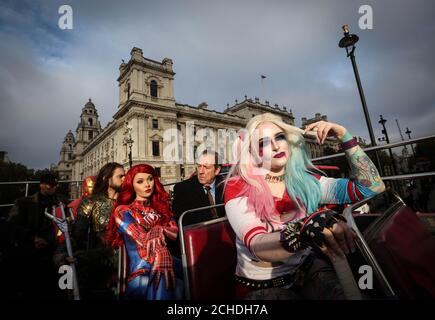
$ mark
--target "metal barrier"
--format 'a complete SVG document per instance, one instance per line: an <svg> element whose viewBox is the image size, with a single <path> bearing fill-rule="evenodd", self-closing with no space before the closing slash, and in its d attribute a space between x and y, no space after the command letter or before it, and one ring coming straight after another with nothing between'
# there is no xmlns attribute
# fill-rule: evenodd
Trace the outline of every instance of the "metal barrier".
<svg viewBox="0 0 435 320"><path fill-rule="evenodd" d="M26 198L29 194L29 185L39 185L40 181L16 181L12 182L0 182L0 186L5 185L13 185L24 184L25 186L25 190L24 195ZM65 180L57 182L60 184L67 184L65 183L74 184L79 191L79 185L81 188L82 181L66 180ZM9 204L0 204L0 208L5 207L11 207L15 204L11 203L7 203ZM179 182L175 182L171 183L163 184L164 187L174 185ZM71 201L75 199L70 199Z"/></svg>
<svg viewBox="0 0 435 320"><path fill-rule="evenodd" d="M14 181L12 182L0 182L0 186L7 185L15 185L24 184L25 186L25 190L24 195L25 197L29 196L29 185L38 185L41 183L38 181ZM59 181L58 184L68 184L66 183L72 184L76 184L77 189L82 183L82 181L64 180L63 181ZM14 205L13 203L8 203L10 204L0 204L0 208L6 207L10 207ZM72 200L74 199L69 199Z"/></svg>
<svg viewBox="0 0 435 320"><path fill-rule="evenodd" d="M381 268L377 260L373 254L358 227L354 219L353 214L359 208L363 206L380 195L376 195L369 198L364 199L344 209L343 214L347 221L347 224L353 229L357 236L358 242L357 240L356 244L359 250L367 257L368 261L371 265L384 291L389 298L393 298L397 296L394 291ZM394 197L402 204L404 204L403 200L395 193L390 190L388 190L383 193L391 192Z"/></svg>
<svg viewBox="0 0 435 320"><path fill-rule="evenodd" d="M377 151L386 149L390 149L394 148L428 141L435 140L435 135L431 135L420 138L416 138L389 144L378 146L363 148L365 152ZM430 177L435 176L435 170L430 172L424 172L405 174L389 176L384 176L380 178L385 181L398 181L418 179ZM39 184L39 181L19 181L15 182L0 182L0 186L4 185L8 185L25 184L25 192L24 196L28 196L29 190L29 185L35 184ZM342 153L314 158L312 160L313 163L345 156L345 152ZM63 181L59 181L59 184L66 183L75 184L77 189L82 183L82 181L65 180ZM9 204L0 204L0 208L13 206L13 202ZM171 183L163 184L164 188L165 187L177 184L179 182L175 182Z"/></svg>
<svg viewBox="0 0 435 320"><path fill-rule="evenodd" d="M366 153L372 151L376 151L386 149L390 149L411 144L433 140L435 140L435 135L430 135L432 136L428 136L420 138L411 139L404 141L393 143L388 144L380 146L376 146L364 148L363 149ZM313 157L312 162L322 161L323 160L327 160L339 157L345 156L344 152L336 154L314 158Z"/></svg>

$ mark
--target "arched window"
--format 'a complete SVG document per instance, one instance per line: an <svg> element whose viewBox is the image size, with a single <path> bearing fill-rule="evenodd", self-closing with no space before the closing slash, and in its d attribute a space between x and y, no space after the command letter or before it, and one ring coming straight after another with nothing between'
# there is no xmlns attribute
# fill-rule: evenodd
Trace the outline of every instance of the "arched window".
<svg viewBox="0 0 435 320"><path fill-rule="evenodd" d="M88 121L89 126L92 126L93 125L93 121L92 118L89 118Z"/></svg>
<svg viewBox="0 0 435 320"><path fill-rule="evenodd" d="M150 93L151 97L156 97L156 99L158 95L158 91L157 82L155 80L151 80L150 85Z"/></svg>

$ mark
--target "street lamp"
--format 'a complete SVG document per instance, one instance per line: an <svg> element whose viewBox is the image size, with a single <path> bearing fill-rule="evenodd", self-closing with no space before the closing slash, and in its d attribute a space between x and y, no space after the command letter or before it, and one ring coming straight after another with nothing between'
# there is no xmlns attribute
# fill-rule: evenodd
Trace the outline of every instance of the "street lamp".
<svg viewBox="0 0 435 320"><path fill-rule="evenodd" d="M128 125L128 122L125 122L124 127L124 135L123 144L129 147L129 151L128 155L129 161L129 168L133 167L132 166L132 146L134 142L134 140L132 140L131 135L132 128Z"/></svg>
<svg viewBox="0 0 435 320"><path fill-rule="evenodd" d="M339 42L339 47L346 49L347 56L351 60L354 73L356 80L359 93L367 125L372 146L376 146L375 136L374 135L368 110L358 70L355 59L354 50L355 52L355 44L358 42L359 38L356 34L350 34L348 25L344 25L342 28L344 32L344 36ZM377 153L375 150L375 155L379 170L381 171L380 161Z"/></svg>
<svg viewBox="0 0 435 320"><path fill-rule="evenodd" d="M356 34L350 34L349 31L348 25L344 25L342 28L344 32L344 36L339 42L339 47L346 49L347 57L350 57L357 84L364 113L369 133L372 146L376 146L375 137L373 131L369 114L359 74L355 59L354 50L355 52L355 44L358 42L359 38Z"/></svg>

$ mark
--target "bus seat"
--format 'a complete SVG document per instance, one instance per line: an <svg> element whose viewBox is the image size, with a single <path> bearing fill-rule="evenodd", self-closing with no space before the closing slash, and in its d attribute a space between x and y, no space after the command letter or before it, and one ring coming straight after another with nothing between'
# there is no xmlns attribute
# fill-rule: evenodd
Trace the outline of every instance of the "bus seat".
<svg viewBox="0 0 435 320"><path fill-rule="evenodd" d="M425 227L413 210L403 204L397 209L392 212L385 217L381 216L367 229L364 237L382 268L382 269L399 298L435 298L435 242L429 231Z"/></svg>
<svg viewBox="0 0 435 320"><path fill-rule="evenodd" d="M226 217L216 219L187 226L181 229L183 241L181 242L182 250L183 271L185 276L186 298L194 300L217 299L234 299L235 295L235 284L234 275L236 264L236 256L235 235Z"/></svg>

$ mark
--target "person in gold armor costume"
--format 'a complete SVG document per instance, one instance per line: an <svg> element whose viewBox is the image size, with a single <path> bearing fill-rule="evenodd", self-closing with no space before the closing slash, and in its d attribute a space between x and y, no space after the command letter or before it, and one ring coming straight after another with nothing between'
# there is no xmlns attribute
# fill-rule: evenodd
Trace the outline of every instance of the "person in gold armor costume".
<svg viewBox="0 0 435 320"><path fill-rule="evenodd" d="M122 165L112 162L105 165L101 168L97 176L92 195L83 199L77 209L77 218L76 222L73 226L72 234L75 250L75 256L77 261L79 285L82 299L109 299L114 298L112 289L113 285L113 277L115 273L115 262L113 249L108 245L104 239L104 235L109 218L123 181L125 173Z"/></svg>

